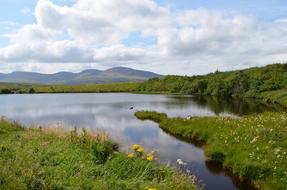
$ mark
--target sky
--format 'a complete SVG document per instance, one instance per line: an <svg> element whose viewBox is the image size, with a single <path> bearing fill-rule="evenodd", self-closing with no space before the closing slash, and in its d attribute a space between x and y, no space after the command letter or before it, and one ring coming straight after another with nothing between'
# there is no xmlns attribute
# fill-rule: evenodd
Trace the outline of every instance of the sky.
<svg viewBox="0 0 287 190"><path fill-rule="evenodd" d="M8 0L0 0L0 73L7 73L15 71L31 71L43 73L53 73L61 71L79 72L85 69L105 69L117 66L122 66L152 71L162 74L197 75L204 74L218 70L223 71L240 69L270 64L287 62L287 0L281 0Z"/></svg>

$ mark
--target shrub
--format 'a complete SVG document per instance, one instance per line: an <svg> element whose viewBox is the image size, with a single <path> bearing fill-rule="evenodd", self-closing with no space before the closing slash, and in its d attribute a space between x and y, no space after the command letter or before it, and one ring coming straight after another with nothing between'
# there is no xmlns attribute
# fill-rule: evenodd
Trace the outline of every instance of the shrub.
<svg viewBox="0 0 287 190"><path fill-rule="evenodd" d="M29 91L30 94L35 93L35 89L34 88L30 88Z"/></svg>
<svg viewBox="0 0 287 190"><path fill-rule="evenodd" d="M98 143L94 143L92 146L92 151L94 158L95 163L100 164L104 164L114 152L116 149L117 151L117 146L113 143L109 141L105 141L105 142Z"/></svg>

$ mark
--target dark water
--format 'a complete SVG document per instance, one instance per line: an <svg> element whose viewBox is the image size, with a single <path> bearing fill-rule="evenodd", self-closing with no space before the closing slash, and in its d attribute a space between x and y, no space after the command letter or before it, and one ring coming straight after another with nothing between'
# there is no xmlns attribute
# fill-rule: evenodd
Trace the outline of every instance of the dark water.
<svg viewBox="0 0 287 190"><path fill-rule="evenodd" d="M28 125L33 124L49 125L71 126L100 129L105 131L120 142L123 150L128 151L128 147L134 143L140 144L145 148L149 150L157 149L158 153L159 162L174 164L179 158L188 163L187 168L201 180L205 185L205 189L218 189L222 190L243 189L251 189L244 183L240 183L227 172L212 164L205 163L204 154L202 149L190 143L185 142L167 134L157 127L157 124L149 121L140 121L134 117L135 110L153 110L166 113L170 116L181 116L185 117L189 115L195 116L224 115L236 116L241 115L269 110L276 110L279 108L273 107L268 107L254 100L249 101L231 100L219 100L212 98L164 95L144 95L120 93L116 94L106 93L104 94L38 94L30 95L4 95L0 96L0 115L16 120ZM129 109L132 105L134 109Z"/></svg>

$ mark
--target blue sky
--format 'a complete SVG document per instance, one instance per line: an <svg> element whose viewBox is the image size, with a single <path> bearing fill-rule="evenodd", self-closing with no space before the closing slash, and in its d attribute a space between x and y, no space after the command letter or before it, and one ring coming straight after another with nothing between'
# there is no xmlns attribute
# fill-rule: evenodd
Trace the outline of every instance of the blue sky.
<svg viewBox="0 0 287 190"><path fill-rule="evenodd" d="M202 74L218 70L229 70L269 64L275 62L286 62L287 58L287 4L286 0L164 0L30 0L0 0L0 72L10 72L16 70L24 70L44 72L54 72L64 70L76 71L88 68L105 68L122 65L142 69L146 69L165 74Z"/></svg>

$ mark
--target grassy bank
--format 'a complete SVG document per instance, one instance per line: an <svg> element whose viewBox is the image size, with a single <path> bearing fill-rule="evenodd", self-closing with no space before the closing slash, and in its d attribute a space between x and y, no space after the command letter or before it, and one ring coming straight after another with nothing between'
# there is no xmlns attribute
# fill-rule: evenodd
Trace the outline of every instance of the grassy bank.
<svg viewBox="0 0 287 190"><path fill-rule="evenodd" d="M259 93L261 94L256 95L256 97L262 99L266 102L271 103L269 102L279 104L284 106L287 107L287 89L282 89L280 90L270 91Z"/></svg>
<svg viewBox="0 0 287 190"><path fill-rule="evenodd" d="M195 140L204 142L204 148L207 160L210 161L222 163L224 167L231 169L234 173L239 175L241 179L246 179L251 180L254 185L259 189L270 190L285 190L287 186L287 113L265 113L247 116L237 119L226 117L195 117L190 119L180 118L168 118L166 114L154 112L140 111L135 114L137 118L145 120L145 119L152 120L159 123L160 128L171 134L182 137L186 139Z"/></svg>
<svg viewBox="0 0 287 190"><path fill-rule="evenodd" d="M10 190L11 189L35 189L39 190L44 189L84 189L111 190L141 189L145 190L166 189L191 190L196 189L194 185L189 178L183 175L176 173L174 169L156 163L145 159L135 158L129 158L126 154L117 152L117 145L114 143L105 135L97 133L88 133L85 129L78 134L74 129L70 132L58 129L32 128L24 128L18 124L0 118L0 189Z"/></svg>
<svg viewBox="0 0 287 190"><path fill-rule="evenodd" d="M26 84L22 84L4 83L0 83L0 93L4 94L19 93L86 93L93 92L97 93L110 92L132 92L136 91L141 82L127 82L123 83L119 83L101 84L92 84L70 85L48 85Z"/></svg>

